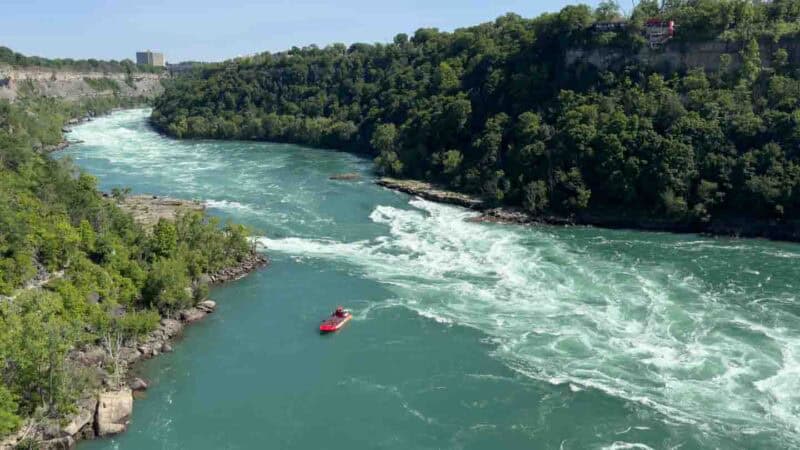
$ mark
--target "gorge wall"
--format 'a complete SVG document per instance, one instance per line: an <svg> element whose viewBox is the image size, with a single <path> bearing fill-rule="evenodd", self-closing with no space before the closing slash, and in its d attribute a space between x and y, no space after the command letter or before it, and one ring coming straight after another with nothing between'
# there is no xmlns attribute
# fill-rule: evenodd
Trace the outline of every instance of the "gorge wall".
<svg viewBox="0 0 800 450"><path fill-rule="evenodd" d="M704 42L672 42L660 49L643 48L637 52L611 48L575 49L568 50L566 54L566 66L589 65L604 70L617 70L633 63L643 64L664 73L682 72L694 68L703 67L708 72L720 71L722 55L731 55L728 70L738 69L743 62L739 52L743 49L740 42L706 41ZM800 42L795 39L785 39L778 42L767 40L759 41L760 53L763 67L771 67L773 63L773 56L778 49L782 48L786 50L789 64L800 64Z"/></svg>
<svg viewBox="0 0 800 450"><path fill-rule="evenodd" d="M124 73L80 72L56 70L36 67L22 68L0 65L0 99L14 101L24 90L33 90L36 94L48 97L55 97L67 100L77 100L87 98L118 95L122 97L154 97L160 94L163 90L161 79L169 75L164 74L142 73L133 73L129 75Z"/></svg>

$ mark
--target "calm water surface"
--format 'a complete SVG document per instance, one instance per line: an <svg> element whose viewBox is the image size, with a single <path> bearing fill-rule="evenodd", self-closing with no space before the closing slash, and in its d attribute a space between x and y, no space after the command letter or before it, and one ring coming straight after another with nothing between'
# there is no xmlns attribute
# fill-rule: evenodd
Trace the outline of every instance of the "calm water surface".
<svg viewBox="0 0 800 450"><path fill-rule="evenodd" d="M113 439L80 444L81 449L310 449L416 449L787 448L800 446L800 311L797 293L800 282L800 246L792 244L585 228L531 228L466 223L473 212L416 199L372 185L369 162L347 154L279 144L230 142L179 142L159 136L146 126L147 110L123 111L77 127L70 137L86 141L63 152L99 178L102 189L130 186L132 191L204 200L212 213L250 225L274 262L270 268L211 292L219 311L187 331L174 353L146 362L140 370L153 383L145 398L137 401L129 432ZM316 324L338 303L352 308L356 319L338 335L319 336ZM362 172L362 182L329 181L328 176L342 172Z"/></svg>

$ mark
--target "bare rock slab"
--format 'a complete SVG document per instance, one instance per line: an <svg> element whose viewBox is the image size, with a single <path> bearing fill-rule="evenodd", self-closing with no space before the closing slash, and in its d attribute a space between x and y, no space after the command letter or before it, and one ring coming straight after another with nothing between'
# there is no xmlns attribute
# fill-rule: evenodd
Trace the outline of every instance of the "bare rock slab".
<svg viewBox="0 0 800 450"><path fill-rule="evenodd" d="M43 441L40 443L38 448L41 450L70 450L74 447L76 443L73 437L69 436L59 438Z"/></svg>
<svg viewBox="0 0 800 450"><path fill-rule="evenodd" d="M143 391L147 389L148 388L148 384L143 379L139 378L135 378L130 382L130 386L131 390L136 391Z"/></svg>
<svg viewBox="0 0 800 450"><path fill-rule="evenodd" d="M186 323L190 323L198 321L204 318L206 314L206 312L197 308L189 308L191 309L184 310L180 312L180 317L182 321Z"/></svg>
<svg viewBox="0 0 800 450"><path fill-rule="evenodd" d="M161 328L166 336L170 338L180 334L183 328L183 325L180 321L173 319L161 319Z"/></svg>
<svg viewBox="0 0 800 450"><path fill-rule="evenodd" d="M197 304L197 308L206 312L209 313L213 312L216 308L216 302L215 302L211 300L205 300L203 301L202 301Z"/></svg>
<svg viewBox="0 0 800 450"><path fill-rule="evenodd" d="M63 434L70 436L74 436L78 434L83 428L91 423L93 419L94 415L94 411L87 409L81 409L72 419L62 430Z"/></svg>
<svg viewBox="0 0 800 450"><path fill-rule="evenodd" d="M110 391L104 392L99 395L96 416L97 435L101 437L119 433L126 430L132 412L133 402L133 398L132 391L128 388L124 388L118 391Z"/></svg>

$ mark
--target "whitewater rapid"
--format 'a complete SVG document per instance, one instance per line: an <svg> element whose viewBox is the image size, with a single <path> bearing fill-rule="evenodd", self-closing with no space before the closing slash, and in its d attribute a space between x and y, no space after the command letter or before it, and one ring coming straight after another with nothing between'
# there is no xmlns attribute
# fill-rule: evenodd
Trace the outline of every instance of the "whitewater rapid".
<svg viewBox="0 0 800 450"><path fill-rule="evenodd" d="M140 119L147 112L136 111L105 118L76 130L75 137L97 146L98 154L83 150L82 157L102 159L94 165L103 177L123 176L126 171L136 170L142 187L174 180L171 195L202 199L212 208L239 217L256 217L267 223L257 241L265 250L311 261L329 261L361 277L383 284L394 293L390 300L365 306L355 313L366 321L374 308L405 307L446 327L463 326L479 330L490 344L492 356L522 375L551 384L568 386L574 391L593 389L659 412L664 422L689 424L713 436L766 434L787 446L800 445L800 317L796 308L800 253L797 246L752 241L570 228L529 228L471 223L472 212L411 197L393 204L369 204L359 198L352 210L342 211L328 206L334 192L317 186L319 173L293 168L292 161L342 170L320 152L295 152L290 146L254 167L247 152L262 151L258 144L242 144L236 151L220 152L210 142L200 141L179 145L144 129ZM235 175L223 189L208 183L223 168ZM374 227L347 226L348 217L366 215ZM359 189L378 189L363 183Z"/></svg>
<svg viewBox="0 0 800 450"><path fill-rule="evenodd" d="M555 384L569 384L575 389L593 388L657 409L668 419L744 433L779 432L797 435L799 423L797 413L800 397L800 328L796 318L776 317L783 311L750 307L752 303L739 303L734 286L722 292L668 264L628 257L623 250L633 242L598 242L602 245L621 247L609 255L595 255L585 249L572 246L546 231L468 223L474 213L413 198L410 210L379 206L369 216L374 222L387 225L389 234L372 240L348 242L290 237L281 239L261 238L260 243L271 251L329 259L358 267L363 275L397 288L396 303L443 323L473 327L486 333L497 346L493 354L524 375ZM709 240L694 240L653 249L655 253L692 252L711 247L727 252L738 252L737 246ZM751 300L757 302L794 302L794 296L781 298Z"/></svg>

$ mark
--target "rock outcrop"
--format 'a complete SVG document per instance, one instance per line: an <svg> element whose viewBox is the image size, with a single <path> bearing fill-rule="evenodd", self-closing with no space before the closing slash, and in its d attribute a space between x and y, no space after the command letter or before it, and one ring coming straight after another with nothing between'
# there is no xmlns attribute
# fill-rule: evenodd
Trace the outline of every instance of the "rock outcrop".
<svg viewBox="0 0 800 450"><path fill-rule="evenodd" d="M642 64L665 73L674 73L700 67L709 72L716 72L723 68L722 55L727 55L731 58L725 69L732 71L739 70L742 65L742 44L738 42L729 42L721 40L699 42L686 42L674 41L659 49L652 49L645 47L636 52L608 47L598 47L589 49L577 48L567 50L565 56L566 66L579 65L592 66L601 70L618 70L633 63ZM759 43L762 66L769 67L773 64L772 57L777 49L782 48L787 51L789 64L797 64L800 60L800 44L796 39L785 38L777 42L771 39L761 39Z"/></svg>
<svg viewBox="0 0 800 450"><path fill-rule="evenodd" d="M141 224L147 228L152 228L160 219L175 220L179 214L191 211L202 211L206 208L201 202L148 195L130 195L116 203L119 207L133 216L134 220Z"/></svg>
<svg viewBox="0 0 800 450"><path fill-rule="evenodd" d="M148 385L145 381L140 378L134 378L129 384L130 389L133 391L143 391L147 389Z"/></svg>
<svg viewBox="0 0 800 450"><path fill-rule="evenodd" d="M249 256L235 266L223 269L218 272L208 275L209 284L217 284L237 280L258 269L267 266L269 262L268 258L264 255L258 252L252 252Z"/></svg>
<svg viewBox="0 0 800 450"><path fill-rule="evenodd" d="M216 308L216 302L215 302L211 300L205 300L200 302L199 302L196 307L201 310L207 313L209 313L213 312Z"/></svg>
<svg viewBox="0 0 800 450"><path fill-rule="evenodd" d="M75 439L70 436L66 436L64 437L56 438L40 442L39 447L38 445L39 450L71 450L75 445Z"/></svg>
<svg viewBox="0 0 800 450"><path fill-rule="evenodd" d="M97 399L92 397L81 403L78 411L68 423L62 429L62 436L75 437L84 432L88 431L93 434L92 424L94 423L94 418L97 407L98 401Z"/></svg>
<svg viewBox="0 0 800 450"><path fill-rule="evenodd" d="M459 205L470 209L481 210L485 208L485 204L483 200L466 194L450 191L430 183L416 180L403 179L403 180L385 177L375 181L378 185L403 192L420 197L427 200L444 203Z"/></svg>
<svg viewBox="0 0 800 450"><path fill-rule="evenodd" d="M132 412L133 404L133 396L130 388L124 388L117 391L110 391L99 393L95 424L97 435L101 437L116 434L126 430Z"/></svg>
<svg viewBox="0 0 800 450"><path fill-rule="evenodd" d="M206 316L206 312L197 308L190 308L180 312L180 317L183 322L187 323L191 323L200 320Z"/></svg>
<svg viewBox="0 0 800 450"><path fill-rule="evenodd" d="M152 98L163 93L162 79L169 76L165 74L135 73L130 76L124 73L79 72L56 70L39 67L20 68L0 65L0 99L13 101L18 97L20 90L32 88L40 95L61 98L68 100L76 100L88 98L117 96L134 98L143 97ZM111 80L107 85L114 85L115 89L99 90L85 80Z"/></svg>

